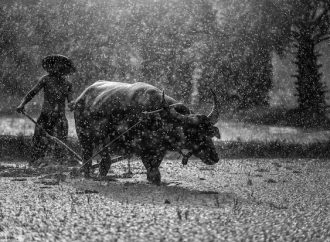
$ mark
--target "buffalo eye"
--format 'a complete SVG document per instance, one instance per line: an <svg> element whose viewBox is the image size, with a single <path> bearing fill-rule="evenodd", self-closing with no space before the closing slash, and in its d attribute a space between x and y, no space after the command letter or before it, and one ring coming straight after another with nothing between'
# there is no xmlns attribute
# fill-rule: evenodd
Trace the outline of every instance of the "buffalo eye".
<svg viewBox="0 0 330 242"><path fill-rule="evenodd" d="M218 128L214 126L212 126L212 137L217 137L215 138L221 139L221 137L220 132Z"/></svg>

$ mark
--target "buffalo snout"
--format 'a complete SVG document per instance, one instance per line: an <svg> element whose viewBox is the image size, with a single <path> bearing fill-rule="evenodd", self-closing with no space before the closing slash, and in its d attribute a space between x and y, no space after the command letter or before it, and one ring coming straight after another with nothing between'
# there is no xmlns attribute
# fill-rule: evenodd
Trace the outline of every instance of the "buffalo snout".
<svg viewBox="0 0 330 242"><path fill-rule="evenodd" d="M195 155L200 158L202 162L208 165L213 165L219 162L219 157L217 153L215 152L206 153L206 152L202 150L203 151L201 151L197 154Z"/></svg>

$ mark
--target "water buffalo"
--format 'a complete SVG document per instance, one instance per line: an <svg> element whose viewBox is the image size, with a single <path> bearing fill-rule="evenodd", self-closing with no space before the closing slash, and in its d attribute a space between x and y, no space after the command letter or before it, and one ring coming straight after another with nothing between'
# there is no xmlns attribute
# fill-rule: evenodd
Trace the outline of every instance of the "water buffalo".
<svg viewBox="0 0 330 242"><path fill-rule="evenodd" d="M109 149L102 153L99 172L101 176L106 176L111 164L111 154L140 157L147 171L147 178L151 183L160 184L161 178L159 167L167 151L171 150L180 152L184 149L202 160L205 164L212 165L218 162L219 158L211 137L221 138L218 128L214 126L218 119L219 113L214 94L214 108L208 116L192 113L187 106L164 94L160 89L147 83L137 82L132 84L106 81L101 80L96 82L85 89L75 102L74 115L77 133L82 149L83 161L89 160L95 147L99 145L105 145L108 141L116 138L130 127L136 125L118 139ZM92 163L88 162L84 169L85 175L89 175Z"/></svg>

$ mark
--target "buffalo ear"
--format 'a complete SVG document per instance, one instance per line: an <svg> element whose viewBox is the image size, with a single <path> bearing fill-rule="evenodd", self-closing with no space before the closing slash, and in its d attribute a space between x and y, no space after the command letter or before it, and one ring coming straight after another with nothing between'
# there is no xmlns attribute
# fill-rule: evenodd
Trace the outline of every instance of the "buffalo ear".
<svg viewBox="0 0 330 242"><path fill-rule="evenodd" d="M219 129L218 128L213 126L212 129L213 127L213 136L219 139L221 139L221 135Z"/></svg>
<svg viewBox="0 0 330 242"><path fill-rule="evenodd" d="M169 109L169 105L166 101L165 96L165 92L163 89L162 96L162 105L163 109L168 111Z"/></svg>

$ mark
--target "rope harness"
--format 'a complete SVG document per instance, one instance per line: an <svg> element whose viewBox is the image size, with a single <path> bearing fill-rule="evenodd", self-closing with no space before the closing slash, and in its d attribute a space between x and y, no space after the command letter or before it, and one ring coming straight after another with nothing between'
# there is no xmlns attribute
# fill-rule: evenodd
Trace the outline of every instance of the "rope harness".
<svg viewBox="0 0 330 242"><path fill-rule="evenodd" d="M82 169L98 155L113 144L114 143L121 137L137 126L143 121L143 117L141 117L139 121L138 121L123 132L114 139L112 140L91 156L88 160L83 163L83 159L74 151L63 142L57 138L51 135L40 125L30 116L24 112L21 113L24 115L37 126L42 130L45 132L46 136L55 142L63 146L64 147L74 155L82 164L79 169L80 170ZM187 165L189 159L192 155L192 152L190 151L186 154L184 154L180 148L178 149L174 149L183 157L182 159L182 163L183 165ZM146 111L142 112L143 115L146 115L158 113L162 111L164 109L159 109L157 110L148 112ZM173 105L169 105L169 106L173 106L177 104L171 104ZM95 168L97 167L96 165Z"/></svg>
<svg viewBox="0 0 330 242"><path fill-rule="evenodd" d="M185 154L181 151L183 150L177 150L180 154L181 156L182 154L182 164L183 166L187 165L189 159L192 155L192 152L190 151L187 153Z"/></svg>
<svg viewBox="0 0 330 242"><path fill-rule="evenodd" d="M142 122L141 118L140 120L133 125L129 127L126 131L123 132L114 139L108 143L104 146L98 151L90 158L85 162L83 164L79 169L80 170L84 167L94 158L107 148L109 147L121 137Z"/></svg>

